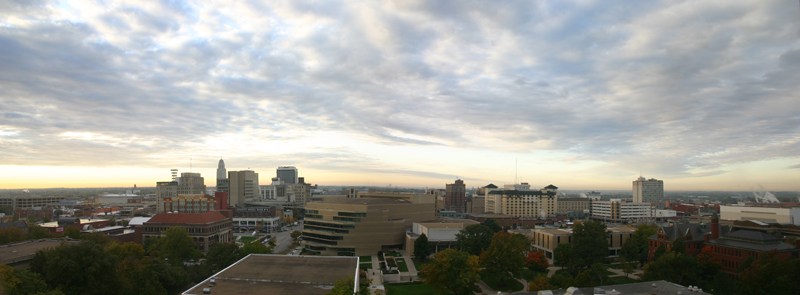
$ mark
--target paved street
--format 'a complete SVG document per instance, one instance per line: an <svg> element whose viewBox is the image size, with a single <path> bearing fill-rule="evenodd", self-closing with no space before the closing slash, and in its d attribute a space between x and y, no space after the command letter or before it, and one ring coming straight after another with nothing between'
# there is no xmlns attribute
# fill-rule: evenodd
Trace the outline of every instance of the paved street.
<svg viewBox="0 0 800 295"><path fill-rule="evenodd" d="M291 244L291 240L290 233L294 230L302 232L303 228L303 224L297 225L299 226L286 227L287 231L281 232L263 233L259 233L256 235L270 235L276 239L276 246L272 253L278 253L284 251L288 251L287 247ZM253 230L245 233L234 233L234 237L243 236L252 236Z"/></svg>

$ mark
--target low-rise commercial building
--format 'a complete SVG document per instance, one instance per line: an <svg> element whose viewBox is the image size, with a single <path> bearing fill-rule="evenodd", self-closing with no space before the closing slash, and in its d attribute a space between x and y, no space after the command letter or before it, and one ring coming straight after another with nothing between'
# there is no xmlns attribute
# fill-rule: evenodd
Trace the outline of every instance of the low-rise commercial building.
<svg viewBox="0 0 800 295"><path fill-rule="evenodd" d="M334 199L324 203L307 203L303 234L303 242L307 251L325 255L353 256L358 255L371 255L386 248L401 248L405 243L405 233L407 228L411 228L413 223L428 220L435 219L434 207L435 203L433 195L419 194L359 193L359 198Z"/></svg>
<svg viewBox="0 0 800 295"><path fill-rule="evenodd" d="M751 207L729 206L720 206L720 218L723 220L758 220L766 222L789 223L800 227L800 208L789 208L767 207Z"/></svg>
<svg viewBox="0 0 800 295"><path fill-rule="evenodd" d="M456 243L456 235L467 226L475 224L479 224L477 221L465 219L442 219L426 222L413 223L412 229L406 233L406 237L405 250L407 254L414 256L414 243L422 234L426 235L430 249L430 253L434 254L447 249L455 247Z"/></svg>
<svg viewBox="0 0 800 295"><path fill-rule="evenodd" d="M29 195L25 195L5 197L0 197L0 207L8 206L15 210L16 209L22 209L34 207L40 207L55 206L59 205L61 201L66 200L66 197L56 196L41 196Z"/></svg>
<svg viewBox="0 0 800 295"><path fill-rule="evenodd" d="M207 252L210 247L217 243L229 243L233 241L232 220L230 211L213 211L204 213L160 213L155 215L142 225L142 233L143 239L151 237L159 238L163 236L165 231L172 227L180 227L186 229L189 235L195 242L196 248L201 251Z"/></svg>
<svg viewBox="0 0 800 295"><path fill-rule="evenodd" d="M573 243L573 230L570 228L538 228L536 229L531 229L529 235L532 240L532 246L534 250L544 251L546 258L553 259L553 253L559 243ZM614 227L607 230L609 234L609 257L617 257L622 246L632 235L637 228L627 227Z"/></svg>

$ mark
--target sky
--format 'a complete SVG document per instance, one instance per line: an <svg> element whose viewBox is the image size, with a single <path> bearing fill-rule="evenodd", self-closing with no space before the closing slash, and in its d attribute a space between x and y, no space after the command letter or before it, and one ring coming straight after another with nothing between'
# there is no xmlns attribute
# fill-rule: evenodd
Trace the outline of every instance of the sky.
<svg viewBox="0 0 800 295"><path fill-rule="evenodd" d="M267 184L278 166L295 165L308 182L323 185L358 185L442 188L460 177L468 187L526 182L537 188L553 184L563 189L584 190L628 189L638 176L665 180L665 190L744 190L800 191L800 3L796 1L412 1L76 1L0 0L0 188L150 186L170 178L170 168L202 173L208 186L214 186L218 159L223 158L229 171L249 169L259 173L261 184Z"/></svg>

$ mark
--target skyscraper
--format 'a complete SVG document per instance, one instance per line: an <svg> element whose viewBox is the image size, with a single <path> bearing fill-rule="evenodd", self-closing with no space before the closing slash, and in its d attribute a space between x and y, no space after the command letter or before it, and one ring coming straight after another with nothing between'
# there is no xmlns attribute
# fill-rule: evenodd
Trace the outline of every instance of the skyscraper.
<svg viewBox="0 0 800 295"><path fill-rule="evenodd" d="M658 180L653 178L649 179L644 179L646 178L640 176L637 180L633 181L632 185L633 201L634 202L656 203L657 204L663 201L664 195L663 180Z"/></svg>
<svg viewBox="0 0 800 295"><path fill-rule="evenodd" d="M241 207L244 206L246 200L249 199L254 198L260 195L258 174L250 170L245 170L241 171L232 171L228 172L228 177L229 189L228 194L231 206Z"/></svg>
<svg viewBox="0 0 800 295"><path fill-rule="evenodd" d="M446 184L445 201L445 210L451 211L455 211L459 213L465 213L466 199L465 185L463 180L458 179L452 184Z"/></svg>
<svg viewBox="0 0 800 295"><path fill-rule="evenodd" d="M225 166L224 161L220 158L218 165L216 181L216 191L219 192L229 192L229 180L228 180Z"/></svg>
<svg viewBox="0 0 800 295"><path fill-rule="evenodd" d="M281 180L287 185L296 184L298 181L298 171L296 167L292 166L281 166L277 168L277 177Z"/></svg>

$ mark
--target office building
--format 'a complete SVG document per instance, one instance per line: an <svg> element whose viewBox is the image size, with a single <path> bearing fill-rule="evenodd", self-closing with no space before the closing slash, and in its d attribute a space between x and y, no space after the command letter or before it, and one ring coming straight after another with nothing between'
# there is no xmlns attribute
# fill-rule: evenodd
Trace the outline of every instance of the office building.
<svg viewBox="0 0 800 295"><path fill-rule="evenodd" d="M345 198L335 199L322 203L306 203L306 210L303 234L303 243L306 250L323 255L355 256L372 255L386 248L402 248L405 243L406 228L411 228L413 223L435 219L433 195L423 194L359 193L359 198Z"/></svg>
<svg viewBox="0 0 800 295"><path fill-rule="evenodd" d="M591 204L591 199L587 198L558 198L558 205L557 213L565 213L571 211L582 211L586 210L587 211L591 209L590 202Z"/></svg>
<svg viewBox="0 0 800 295"><path fill-rule="evenodd" d="M453 184L446 184L445 201L445 211L455 211L459 213L466 213L466 191L464 181L458 178Z"/></svg>
<svg viewBox="0 0 800 295"><path fill-rule="evenodd" d="M241 171L228 171L229 189L229 200L232 206L239 207L244 206L246 201L260 196L258 173L250 170L243 170Z"/></svg>
<svg viewBox="0 0 800 295"><path fill-rule="evenodd" d="M490 196L490 192L500 189L494 184L490 184L483 187L483 191L485 200L485 213L496 213L496 214L501 212L500 199L500 195L492 194Z"/></svg>
<svg viewBox="0 0 800 295"><path fill-rule="evenodd" d="M181 176L176 178L176 181L164 182L157 182L156 190L157 204L157 212L165 212L164 201L167 198L176 199L179 194L189 195L192 194L206 194L206 187L204 183L204 178L198 173L184 172L186 173L181 173Z"/></svg>
<svg viewBox="0 0 800 295"><path fill-rule="evenodd" d="M301 204L302 207L311 200L311 184L305 182L303 177L299 177L297 183L288 186L289 190L291 193L290 202Z"/></svg>
<svg viewBox="0 0 800 295"><path fill-rule="evenodd" d="M664 191L663 180L658 180L653 178L647 179L640 177L632 183L633 202L638 203L654 203L659 209L663 208Z"/></svg>
<svg viewBox="0 0 800 295"><path fill-rule="evenodd" d="M219 207L215 198L210 198L204 194L180 194L175 198L168 197L164 199L164 211L159 213L202 213L214 211Z"/></svg>
<svg viewBox="0 0 800 295"><path fill-rule="evenodd" d="M227 177L227 174L224 162L221 158L218 164L216 179L216 192L229 192L229 181Z"/></svg>
<svg viewBox="0 0 800 295"><path fill-rule="evenodd" d="M425 192L426 194L430 194L435 196L435 207L437 212L445 210L445 204L446 190L444 189L426 189Z"/></svg>
<svg viewBox="0 0 800 295"><path fill-rule="evenodd" d="M557 187L551 184L540 190L495 190L488 192L488 198L493 198L494 210L499 212L486 212L491 213L503 214L516 217L544 217L552 215L556 213L558 208Z"/></svg>
<svg viewBox="0 0 800 295"><path fill-rule="evenodd" d="M298 182L298 169L293 166L281 166L277 168L277 177L281 180L288 185L294 184Z"/></svg>
<svg viewBox="0 0 800 295"><path fill-rule="evenodd" d="M358 197L359 189L355 187L348 187L346 190L346 198L356 198Z"/></svg>
<svg viewBox="0 0 800 295"><path fill-rule="evenodd" d="M608 201L595 201L591 202L591 215L592 219L610 222L640 221L652 219L655 215L655 206L653 203L633 202L626 202L620 199L612 199Z"/></svg>

